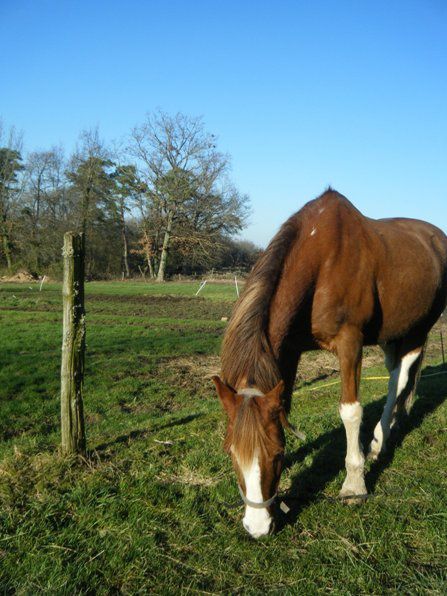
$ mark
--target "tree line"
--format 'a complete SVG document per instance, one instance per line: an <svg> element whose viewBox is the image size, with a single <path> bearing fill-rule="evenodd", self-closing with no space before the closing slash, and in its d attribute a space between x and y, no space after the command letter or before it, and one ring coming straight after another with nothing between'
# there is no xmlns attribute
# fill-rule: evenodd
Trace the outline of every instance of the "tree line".
<svg viewBox="0 0 447 596"><path fill-rule="evenodd" d="M129 277L136 275L163 281L167 275L201 273L210 269L249 269L259 254L259 249L250 242L236 240L232 237L245 227L249 213L249 199L236 188L230 177L230 157L217 150L216 137L205 130L202 120L179 113L173 116L159 111L147 116L144 122L131 131L124 147L108 146L102 141L96 129L81 132L76 150L67 159L61 146L24 154L21 136L12 128L8 132L0 125L0 268L9 272L24 268L35 275L59 276L61 265L61 248L64 231L71 230L84 232L86 240L86 278Z"/></svg>

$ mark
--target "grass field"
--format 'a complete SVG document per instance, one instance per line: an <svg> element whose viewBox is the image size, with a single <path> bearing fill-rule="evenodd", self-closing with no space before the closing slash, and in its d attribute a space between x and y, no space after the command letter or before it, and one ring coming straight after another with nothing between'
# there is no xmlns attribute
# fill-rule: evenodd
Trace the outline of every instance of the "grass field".
<svg viewBox="0 0 447 596"><path fill-rule="evenodd" d="M199 284L88 283L86 293L87 325L87 360L85 403L89 453L85 461L62 458L58 452L59 378L61 331L61 290L59 286L0 285L0 593L9 594L222 593L445 594L447 578L447 375L426 376L447 371L441 364L438 331L433 331L418 397L408 419L395 435L386 455L378 464L369 465L366 483L372 497L360 507L345 506L336 498L344 477L344 431L338 415L337 362L331 356L314 353L303 358L291 418L308 437L305 443L288 436L287 465L281 484L290 513L281 515L278 533L259 541L252 541L240 525L242 509L226 506L239 500L230 461L223 452L224 417L208 377L217 370L220 341L235 295L234 285L209 284L197 299L193 296ZM365 444L383 408L386 380L362 381ZM366 352L364 377L386 374L376 349Z"/></svg>

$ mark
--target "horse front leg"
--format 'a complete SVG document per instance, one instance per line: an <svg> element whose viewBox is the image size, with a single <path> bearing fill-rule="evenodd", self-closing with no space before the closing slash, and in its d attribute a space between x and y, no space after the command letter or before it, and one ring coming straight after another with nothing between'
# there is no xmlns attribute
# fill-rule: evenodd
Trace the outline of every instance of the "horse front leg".
<svg viewBox="0 0 447 596"><path fill-rule="evenodd" d="M291 400L296 379L298 364L301 356L301 352L297 351L293 344L287 343L283 349L280 357L279 366L282 380L284 381L284 389L282 397L284 407L286 414L289 414L291 406Z"/></svg>
<svg viewBox="0 0 447 596"><path fill-rule="evenodd" d="M356 328L344 329L339 336L336 345L340 366L342 385L340 408L340 415L345 428L347 445L345 462L346 470L346 477L339 496L345 498L348 503L360 502L367 494L364 478L364 467L365 459L360 439L360 428L362 420L363 409L358 399L361 369L363 338L360 332Z"/></svg>

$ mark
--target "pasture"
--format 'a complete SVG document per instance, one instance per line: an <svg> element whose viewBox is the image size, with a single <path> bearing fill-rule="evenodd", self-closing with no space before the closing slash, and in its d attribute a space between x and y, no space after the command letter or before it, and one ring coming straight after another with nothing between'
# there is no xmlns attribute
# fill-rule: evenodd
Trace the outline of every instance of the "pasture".
<svg viewBox="0 0 447 596"><path fill-rule="evenodd" d="M394 434L384 459L369 465L365 483L372 496L361 506L348 507L336 498L344 477L345 435L338 411L337 360L321 353L306 354L300 367L290 420L308 436L304 443L288 434L286 468L280 486L291 512L281 515L278 533L256 542L249 538L240 523L242 509L227 506L240 501L230 460L222 451L225 420L209 377L218 370L221 337L235 297L234 284L208 284L196 299L197 283L91 283L86 285L87 335L85 401L88 457L81 461L59 456L59 373L62 330L60 284L46 284L40 293L37 286L0 284L0 587L4 594L143 593L271 593L310 594L445 593L447 574L447 375L440 356L439 327L432 332L416 401L411 414ZM363 433L367 444L384 405L386 379L363 379L360 398L364 407ZM366 349L363 377L381 377L386 374L379 349Z"/></svg>

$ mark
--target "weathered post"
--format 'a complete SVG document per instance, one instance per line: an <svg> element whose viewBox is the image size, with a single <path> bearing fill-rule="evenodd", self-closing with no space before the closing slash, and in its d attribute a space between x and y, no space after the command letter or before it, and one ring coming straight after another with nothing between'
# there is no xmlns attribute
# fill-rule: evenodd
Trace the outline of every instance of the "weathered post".
<svg viewBox="0 0 447 596"><path fill-rule="evenodd" d="M64 236L63 256L64 260L63 295L63 331L61 373L61 430L62 452L66 454L85 454L86 443L83 410L83 389L85 346L84 276L84 235L68 231Z"/></svg>

